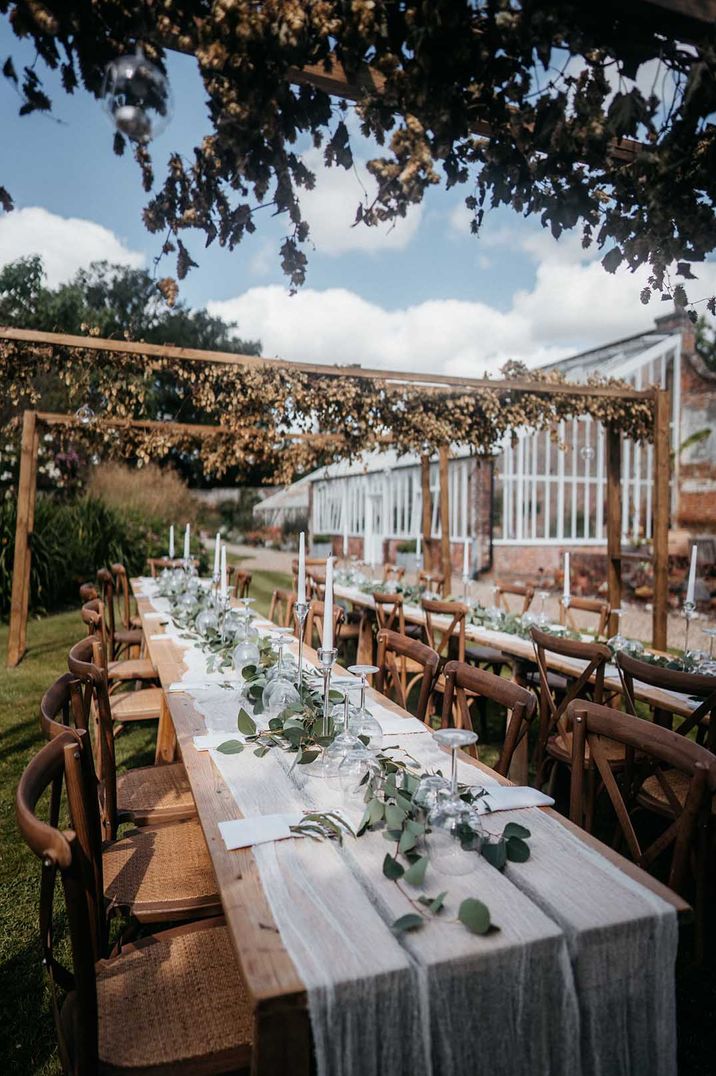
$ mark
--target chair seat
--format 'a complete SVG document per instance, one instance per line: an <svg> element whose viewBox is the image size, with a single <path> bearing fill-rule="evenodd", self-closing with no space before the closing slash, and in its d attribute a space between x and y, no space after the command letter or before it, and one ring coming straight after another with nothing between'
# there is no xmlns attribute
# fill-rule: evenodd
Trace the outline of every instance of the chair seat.
<svg viewBox="0 0 716 1076"><path fill-rule="evenodd" d="M412 639L416 639L421 642L423 638L423 630L422 625L418 624L407 623L405 626L405 635Z"/></svg>
<svg viewBox="0 0 716 1076"><path fill-rule="evenodd" d="M108 668L109 681L150 680L154 681L158 679L158 673L150 659L140 658L108 662Z"/></svg>
<svg viewBox="0 0 716 1076"><path fill-rule="evenodd" d="M657 776L653 775L645 780L641 787L637 796L638 802L643 806L673 818L674 812L665 791L658 780ZM673 769L662 770L662 776L666 781L677 800L683 808L690 782L689 776L680 771ZM712 798L711 805L712 814L716 813L716 798Z"/></svg>
<svg viewBox="0 0 716 1076"><path fill-rule="evenodd" d="M163 695L162 689L158 687L150 687L142 690L125 692L110 697L112 716L115 721L124 723L129 721L159 719Z"/></svg>
<svg viewBox="0 0 716 1076"><path fill-rule="evenodd" d="M571 766L572 756L572 733L560 733L549 737L546 747L547 754L561 762ZM601 736L600 743L608 762L614 764L624 763L625 755L624 745ZM590 753L589 748L587 744L585 756L587 765L590 765Z"/></svg>
<svg viewBox="0 0 716 1076"><path fill-rule="evenodd" d="M551 691L561 694L566 694L569 687L569 681L567 677L548 669L547 674L547 683ZM540 686L540 676L538 670L531 670L525 674L524 679L526 686L538 689Z"/></svg>
<svg viewBox="0 0 716 1076"><path fill-rule="evenodd" d="M99 1072L102 1076L189 1073L209 1074L247 1070L250 1064L253 1033L253 1015L227 929L222 919L168 930L124 947L120 956L100 961L96 966L97 979ZM63 1024L71 1026L66 1008L74 1008L74 994L69 996L63 1011Z"/></svg>
<svg viewBox="0 0 716 1076"><path fill-rule="evenodd" d="M130 616L130 628L142 628L142 621L141 616L137 615Z"/></svg>
<svg viewBox="0 0 716 1076"><path fill-rule="evenodd" d="M114 631L114 640L115 644L123 646L141 646L143 634L141 628L130 628L128 629L122 628Z"/></svg>
<svg viewBox="0 0 716 1076"><path fill-rule="evenodd" d="M117 776L117 797L118 811L123 815L128 815L136 825L148 825L153 823L177 821L192 816L197 812L185 768L182 763L172 763L167 765L148 766L132 769Z"/></svg>
<svg viewBox="0 0 716 1076"><path fill-rule="evenodd" d="M481 664L505 665L509 663L509 658L504 655L504 653L494 648L477 644L467 644L465 648L465 657L466 661Z"/></svg>
<svg viewBox="0 0 716 1076"><path fill-rule="evenodd" d="M221 914L221 907L215 876L200 824L195 818L185 821L134 831L107 846L103 853L103 870L106 896L113 903L128 910L139 922L155 922Z"/></svg>

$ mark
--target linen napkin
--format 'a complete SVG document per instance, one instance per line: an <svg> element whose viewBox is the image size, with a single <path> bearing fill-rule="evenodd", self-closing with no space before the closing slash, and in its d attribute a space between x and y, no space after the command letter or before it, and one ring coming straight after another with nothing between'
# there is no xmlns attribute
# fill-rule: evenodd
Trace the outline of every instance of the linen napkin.
<svg viewBox="0 0 716 1076"><path fill-rule="evenodd" d="M244 738L240 732L237 731L233 732L212 732L193 736L194 747L198 751L216 750L221 744L230 740L237 739L244 742Z"/></svg>
<svg viewBox="0 0 716 1076"><path fill-rule="evenodd" d="M163 633L154 633L149 636L150 641L170 640L178 645L188 647L193 645L192 640L181 637L177 632L171 631L167 631Z"/></svg>
<svg viewBox="0 0 716 1076"><path fill-rule="evenodd" d="M207 677L206 679L197 681L189 680L184 680L170 683L166 690L169 692L189 692L199 690L206 690L227 684L237 687L239 682L234 675L226 675L224 676L215 676L211 679Z"/></svg>
<svg viewBox="0 0 716 1076"><path fill-rule="evenodd" d="M527 786L504 786L497 784L488 786L486 795L474 802L479 814L487 814L492 812L512 810L533 807L551 806L555 803L554 799L537 789Z"/></svg>
<svg viewBox="0 0 716 1076"><path fill-rule="evenodd" d="M292 833L290 827L299 824L304 816L302 811L252 816L247 818L230 820L219 823L219 828L227 850L233 850L289 838L297 835Z"/></svg>
<svg viewBox="0 0 716 1076"><path fill-rule="evenodd" d="M367 702L368 708L381 725L384 735L395 736L410 734L428 733L430 731L425 724L414 717L405 718L389 710L370 698Z"/></svg>
<svg viewBox="0 0 716 1076"><path fill-rule="evenodd" d="M169 614L154 610L153 611L149 611L143 614L143 619L154 619L169 618Z"/></svg>

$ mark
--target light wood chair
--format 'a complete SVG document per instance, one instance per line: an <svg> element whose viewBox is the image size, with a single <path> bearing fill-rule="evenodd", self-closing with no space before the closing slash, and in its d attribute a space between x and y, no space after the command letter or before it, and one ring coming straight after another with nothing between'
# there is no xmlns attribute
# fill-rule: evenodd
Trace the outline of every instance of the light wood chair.
<svg viewBox="0 0 716 1076"><path fill-rule="evenodd" d="M103 605L107 627L108 659L112 661L119 660L123 653L126 657L137 656L141 647L143 638L141 628L128 628L122 626L121 609L117 609L118 597L115 585L115 577L110 569L102 568L97 573L97 579L100 586L100 595Z"/></svg>
<svg viewBox="0 0 716 1076"><path fill-rule="evenodd" d="M377 665L379 670L375 678L375 686L381 694L393 699L405 710L409 710L409 697L415 685L421 684L415 714L420 721L426 721L433 687L440 660L438 654L431 648L398 632L383 627L377 634Z"/></svg>
<svg viewBox="0 0 716 1076"><path fill-rule="evenodd" d="M114 687L121 683L141 682L145 684L155 685L158 681L158 674L151 660L147 658L135 658L117 661L107 660L108 677L110 684ZM105 617L104 604L101 599L95 599L84 604L81 610L81 617L88 630L88 634L97 634L102 643L104 655L108 655L110 648L109 633Z"/></svg>
<svg viewBox="0 0 716 1076"><path fill-rule="evenodd" d="M107 915L103 889L100 825L90 751L81 749L85 732L62 729L30 762L20 780L16 795L16 818L22 838L42 864L39 907L40 942L48 980L60 1058L64 1071L73 1076L124 1074L166 1076L214 1076L229 1070L246 1073L251 1063L253 1028L252 1014L226 926L219 918L150 935L136 944L125 944L119 956L109 954ZM61 880L68 927L71 970L62 963L54 948L55 890ZM56 809L65 787L73 828L59 829ZM37 805L49 789L51 797L50 823L38 816Z"/></svg>
<svg viewBox="0 0 716 1076"><path fill-rule="evenodd" d="M495 584L496 592L496 605L508 613L518 612L524 615L529 609L535 596L535 587L531 584L523 584L515 582L496 580ZM511 597L521 599L513 604L507 600Z"/></svg>
<svg viewBox="0 0 716 1076"><path fill-rule="evenodd" d="M668 849L672 849L667 885L694 903L696 928L696 952L702 954L706 903L705 899L708 864L708 836L713 814L716 789L716 757L704 747L673 731L611 708L575 699L568 706L567 717L572 733L572 753L570 803L570 820L584 826L586 763L589 758L598 771L616 816L620 849L625 844L635 864L650 871ZM650 831L647 844L637 833L634 815L645 806L652 810L653 796L645 787L649 783L659 784L669 804L664 827L654 840ZM610 744L620 743L624 757L624 768L616 775L609 758ZM682 793L678 798L671 795L672 781L667 775L679 774ZM689 876L694 882L695 900L688 891Z"/></svg>
<svg viewBox="0 0 716 1076"><path fill-rule="evenodd" d="M609 602L603 599L572 596L570 600L570 604L567 610L560 601L559 608L560 623L574 631L579 631L580 627L577 623L574 616L574 612L582 612L596 616L596 624L595 628L597 636L602 637L606 634L611 608Z"/></svg>
<svg viewBox="0 0 716 1076"><path fill-rule="evenodd" d="M133 612L130 586L127 571L124 565L117 562L110 566L114 579L115 593L118 601L123 627L128 630L142 627L141 617L135 611Z"/></svg>
<svg viewBox="0 0 716 1076"><path fill-rule="evenodd" d="M159 558L148 558L147 563L150 570L151 577L155 578L166 568L172 569L183 567L184 561L180 558L174 558L163 557ZM194 568L198 570L199 564L199 559L192 558L191 563Z"/></svg>
<svg viewBox="0 0 716 1076"><path fill-rule="evenodd" d="M78 728L72 730L85 779L82 800L93 800L98 809L96 831L88 832L87 858L102 884L105 899L114 911L132 916L141 924L184 921L221 914L221 904L211 861L198 819L194 817L159 825L144 826L115 839L118 825L116 772L114 766L113 739L103 726L97 739L101 762L101 782L97 782L89 733ZM66 733L64 721L67 707L78 706L72 702L73 685L61 677L44 696L42 714L43 730L50 740ZM79 823L70 804L70 816L74 828ZM94 693L94 686L84 685L84 689Z"/></svg>
<svg viewBox="0 0 716 1076"><path fill-rule="evenodd" d="M322 601L315 600L311 602L304 626L304 643L316 649L320 647L323 634L323 623L325 615L325 607ZM344 609L334 603L333 612L334 646L338 646L345 615Z"/></svg>
<svg viewBox="0 0 716 1076"><path fill-rule="evenodd" d="M268 619L281 627L294 628L294 623L293 609L296 602L296 594L288 590L280 588L276 588L272 593L271 601L269 609Z"/></svg>
<svg viewBox="0 0 716 1076"><path fill-rule="evenodd" d="M433 592L438 594L444 597L445 581L445 577L443 573L437 570L433 570L419 569L417 580L419 588L425 588L430 586Z"/></svg>
<svg viewBox="0 0 716 1076"><path fill-rule="evenodd" d="M403 579L405 575L405 567L398 565L386 563L383 570L383 582L391 582L400 583Z"/></svg>
<svg viewBox="0 0 716 1076"><path fill-rule="evenodd" d="M235 565L230 565L227 569L227 582L231 584L233 580L236 588L235 595L238 598L248 597L252 580L252 573L242 569Z"/></svg>
<svg viewBox="0 0 716 1076"><path fill-rule="evenodd" d="M94 731L93 743L96 769L104 783L104 758L109 771L106 781L106 794L109 798L110 837L116 836L117 826L126 821L140 826L181 820L196 815L195 806L184 764L180 762L134 768L117 776L114 751L115 703L125 696L110 697L101 641L95 636L83 639L72 648L68 657L68 665L71 675L85 687L73 697L72 723L76 727ZM43 701L43 721L45 712Z"/></svg>
<svg viewBox="0 0 716 1076"><path fill-rule="evenodd" d="M421 604L425 617L425 632L427 644L438 653L440 660L440 669L434 684L431 705L438 710L436 696L444 696L445 684L442 668L451 659L465 662L465 632L467 608L464 604L457 602L423 599ZM436 616L448 621L447 625L441 625L436 622Z"/></svg>
<svg viewBox="0 0 716 1076"><path fill-rule="evenodd" d="M576 699L584 699L588 694L595 703L603 703L605 666L611 659L611 652L605 644L567 640L544 632L533 626L531 632L539 673L539 729L535 756L536 774L535 786L541 788L545 781L548 767L550 771L550 789L553 788L557 768L560 764L568 768L572 765L572 741L566 715L569 704ZM564 690L554 691L547 664L547 655L577 660L585 664L580 674L566 679ZM591 828L596 792L594 768L588 757L585 764L589 772L587 825ZM611 766L623 764L624 752L622 745L615 743L606 748Z"/></svg>
<svg viewBox="0 0 716 1076"><path fill-rule="evenodd" d="M536 698L532 692L509 680L463 662L449 661L444 668L445 688L443 698L442 725L447 728L454 722L455 726L472 730L473 724L469 706L472 699L489 700L506 709L506 730L498 761L493 768L503 776L507 776L516 749L527 735L537 709ZM474 754L478 757L476 748Z"/></svg>

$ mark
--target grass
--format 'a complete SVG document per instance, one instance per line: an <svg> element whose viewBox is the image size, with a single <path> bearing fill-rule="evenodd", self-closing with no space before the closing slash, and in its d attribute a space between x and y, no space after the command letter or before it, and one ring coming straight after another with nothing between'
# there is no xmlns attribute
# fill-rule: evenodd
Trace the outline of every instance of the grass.
<svg viewBox="0 0 716 1076"><path fill-rule="evenodd" d="M15 787L24 767L42 743L37 716L40 696L56 677L65 671L68 648L83 634L77 610L30 622L28 630L28 653L18 668L0 670L0 1072L29 1076L55 1076L59 1071L49 993L41 964L38 930L39 864L18 837L14 814ZM684 958L678 976L680 1076L706 1076L713 1071L712 1064L716 1010L716 985L711 971L715 954L710 951L702 970L691 968ZM154 726L135 727L117 739L118 765L142 765L152 762ZM253 572L252 592L259 612L267 613L272 589L290 583L284 574ZM489 763L495 760L501 725L499 715L490 713L487 742L481 742L481 757ZM0 659L4 662L8 629L0 625Z"/></svg>

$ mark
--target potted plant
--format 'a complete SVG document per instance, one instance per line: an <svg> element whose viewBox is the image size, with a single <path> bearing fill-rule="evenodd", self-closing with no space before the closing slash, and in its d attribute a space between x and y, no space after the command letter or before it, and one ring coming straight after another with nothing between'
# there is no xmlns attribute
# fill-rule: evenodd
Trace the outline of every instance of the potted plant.
<svg viewBox="0 0 716 1076"><path fill-rule="evenodd" d="M415 539L402 541L397 544L396 551L396 564L407 569L413 569L415 566L417 544Z"/></svg>
<svg viewBox="0 0 716 1076"><path fill-rule="evenodd" d="M332 552L332 540L331 535L325 534L315 534L312 539L311 551L313 557L327 558Z"/></svg>

